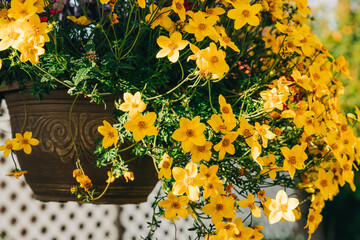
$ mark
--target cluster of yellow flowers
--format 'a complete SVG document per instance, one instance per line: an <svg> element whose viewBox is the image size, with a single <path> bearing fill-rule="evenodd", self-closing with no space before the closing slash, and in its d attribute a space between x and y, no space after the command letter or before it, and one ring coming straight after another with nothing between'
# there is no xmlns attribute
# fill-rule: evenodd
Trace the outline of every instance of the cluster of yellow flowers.
<svg viewBox="0 0 360 240"><path fill-rule="evenodd" d="M12 139L6 139L5 144L0 146L0 151L4 151L4 157L8 157L11 152L16 151L22 150L27 154L31 154L32 150L31 146L35 146L39 144L38 140L34 138L32 138L32 132L26 131L23 135L20 133L16 133L15 135L16 137ZM22 171L19 170L15 163L15 167L16 169L11 173L7 174L7 176L13 176L17 178L23 174L27 173L27 171L26 170Z"/></svg>
<svg viewBox="0 0 360 240"><path fill-rule="evenodd" d="M20 59L23 63L29 61L36 65L39 61L39 56L43 54L45 51L43 47L45 43L50 41L48 34L47 34L50 30L48 23L44 22L42 23L38 14L44 12L45 2L47 1L37 0L27 0L25 1L15 0L11 2L11 6L8 10L7 8L0 9L0 51L3 51L11 47L21 52Z"/></svg>
<svg viewBox="0 0 360 240"><path fill-rule="evenodd" d="M288 197L284 190L279 191L274 199L265 196L265 191L258 192L258 202L252 193L247 194L247 200L236 201L237 197L218 171L220 167L216 162L236 153L235 142L241 141L245 143L252 158L260 167L259 175L268 175L272 180L276 180L278 174L287 172L292 180L297 175L300 180L299 187L311 194L307 225L309 236L315 231L322 219L321 213L325 200L331 200L346 182L355 190L353 166L360 161L360 139L355 137L353 129L348 126L348 118L340 112L339 96L344 93L344 88L336 76L337 72L350 78L347 61L341 56L335 59L306 24L306 15L311 12L307 5L307 0L295 0L298 13L290 17L283 10L283 4L293 2L267 0L254 4L241 0L233 1L223 0L221 7L194 12L186 11L182 0L173 0L170 7L160 8L152 3L149 8L150 12L146 17L152 28L159 26L169 32L169 36L159 36L157 42L161 49L157 54L157 58L168 57L169 61L174 63L178 61L181 51L189 45L193 54L187 58L195 61L199 74L210 79L221 79L229 70L224 49L228 47L237 52L241 51L227 35L224 26L216 26L220 15L227 13L228 21L234 21L234 29L240 29L246 25L258 26L261 21L261 11L270 13L276 25L263 28L263 40L269 55L276 54L283 59L293 55L293 60L288 62L289 75L285 74L269 84L268 89L260 92L264 107L261 114L269 116L272 121L255 121L251 117L234 111L224 96L219 95L220 114L213 114L207 121L210 128L197 116L191 119L180 117L179 126L172 134L172 138L181 144L182 151L191 154L191 161L184 167L175 166L170 152L163 155L159 165L159 179L173 181L172 187L167 195L167 199L159 202L159 206L165 209L164 216L169 219L185 218L190 214L198 220L198 209L190 202L207 201L200 211L210 216L216 230L213 234L208 234L206 239L262 239L263 235L259 231L263 226L244 227L241 219L235 216L236 208L249 208L253 217L261 217L261 206L270 223L287 220L292 222L301 217L298 199ZM143 140L145 136L158 135L158 129L154 125L157 115L153 112L142 115L146 107L138 91L134 96L129 93L124 93L124 103L118 108L129 113L130 119L123 127L133 133L133 137L136 142ZM298 128L302 133L297 144L288 147L283 134ZM263 153L276 140L284 143L280 149L282 166L278 164L279 156ZM212 40L208 47L201 49L183 38L192 33L199 45L206 37ZM104 147L117 143L117 136L110 129L104 139ZM264 63L263 68L271 71L276 68L274 59L263 59ZM168 15L174 12L181 19L174 23ZM220 135L209 134L214 139L207 139L205 132L209 130ZM359 121L360 116L350 115L353 121ZM239 168L239 174L243 174L246 170ZM140 6L144 9L145 3L139 1ZM281 128L276 125L281 121Z"/></svg>

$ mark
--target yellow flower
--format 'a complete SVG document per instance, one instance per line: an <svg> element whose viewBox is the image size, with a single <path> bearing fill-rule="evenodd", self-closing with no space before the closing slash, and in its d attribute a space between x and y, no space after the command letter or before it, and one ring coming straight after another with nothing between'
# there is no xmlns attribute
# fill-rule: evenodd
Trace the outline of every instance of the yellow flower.
<svg viewBox="0 0 360 240"><path fill-rule="evenodd" d="M277 88L273 88L268 90L260 92L260 96L265 100L264 107L264 111L268 112L276 108L282 111L283 109L283 105L287 99L287 96L281 92L276 89Z"/></svg>
<svg viewBox="0 0 360 240"><path fill-rule="evenodd" d="M199 186L202 186L204 183L204 179L202 175L198 174L198 170L196 164L191 162L186 165L184 169L179 167L173 167L172 172L173 176L176 181L174 185L173 184L172 192L176 195L181 195L184 193L186 193L190 201L195 201L199 200Z"/></svg>
<svg viewBox="0 0 360 240"><path fill-rule="evenodd" d="M171 7L165 7L161 9L157 6L155 4L151 4L149 8L150 12L145 18L146 21L151 23L151 28L153 29L157 26L159 25L164 28L167 29L171 28L172 24L173 23L168 15L169 15Z"/></svg>
<svg viewBox="0 0 360 240"><path fill-rule="evenodd" d="M285 191L281 190L277 193L276 198L276 200L272 199L271 200L269 207L270 212L269 216L269 220L270 224L272 224L276 223L282 219L280 218L283 218L288 221L293 222L295 221L295 216L293 212L293 210L297 207L299 203L298 199L292 198L288 198L288 197Z"/></svg>
<svg viewBox="0 0 360 240"><path fill-rule="evenodd" d="M215 233L220 237L223 239L232 239L232 236L239 233L239 232L235 224L235 223L230 222L224 223L226 222L219 222L215 224L215 229L216 227Z"/></svg>
<svg viewBox="0 0 360 240"><path fill-rule="evenodd" d="M5 145L0 146L0 151L4 151L4 156L7 157L8 157L12 149L13 150L20 150L18 140L16 139L8 139L5 141Z"/></svg>
<svg viewBox="0 0 360 240"><path fill-rule="evenodd" d="M171 7L175 13L177 13L181 21L184 22L186 19L186 10L184 6L184 0L173 0L172 3Z"/></svg>
<svg viewBox="0 0 360 240"><path fill-rule="evenodd" d="M303 169L304 167L304 162L308 157L306 153L305 152L307 145L306 143L302 143L301 145L295 145L291 150L287 147L283 147L282 146L281 151L285 158L283 165L283 170L288 171L293 180L294 176L296 169Z"/></svg>
<svg viewBox="0 0 360 240"><path fill-rule="evenodd" d="M125 171L127 172L124 172L124 177L127 183L129 180L133 181L134 180L134 176L133 172L129 171Z"/></svg>
<svg viewBox="0 0 360 240"><path fill-rule="evenodd" d="M132 118L137 114L135 113L140 113L144 111L146 109L146 105L141 99L141 94L138 90L133 96L131 93L124 93L123 97L124 99L124 103L122 103L119 107L119 109L125 112L129 112L129 117Z"/></svg>
<svg viewBox="0 0 360 240"><path fill-rule="evenodd" d="M137 0L138 3L141 8L145 8L146 7L146 3L145 0Z"/></svg>
<svg viewBox="0 0 360 240"><path fill-rule="evenodd" d="M146 136L153 136L158 134L158 132L155 126L153 126L156 120L157 116L155 112L149 112L151 113L147 113L144 117L142 114L138 113L134 116L134 118L124 124L124 128L128 130L129 131L133 132L133 137L135 141L139 141L143 139Z"/></svg>
<svg viewBox="0 0 360 240"><path fill-rule="evenodd" d="M38 44L33 41L35 40L29 40L29 41L22 43L24 44L19 45L19 50L21 53L21 54L20 58L21 62L26 62L29 60L32 64L36 65L39 61L39 56L45 53L45 49L37 45Z"/></svg>
<svg viewBox="0 0 360 240"><path fill-rule="evenodd" d="M26 154L30 154L32 150L31 147L31 145L35 146L39 144L39 142L37 139L33 138L32 137L32 132L26 131L23 136L19 133L16 133L16 138L15 138L18 142L19 145L18 150L19 150L23 149Z"/></svg>
<svg viewBox="0 0 360 240"><path fill-rule="evenodd" d="M202 210L204 214L211 215L211 217L212 223L215 224L219 222L224 218L222 217L229 218L233 218L235 217L234 208L235 201L233 197L231 196L227 197L227 196L216 195L210 197L210 203L206 204L203 208Z"/></svg>
<svg viewBox="0 0 360 240"><path fill-rule="evenodd" d="M238 234L235 234L233 237L234 240L246 240L250 239L250 236L254 233L254 229L253 229L249 227L244 227L241 218L236 218L234 222L238 230Z"/></svg>
<svg viewBox="0 0 360 240"><path fill-rule="evenodd" d="M247 197L247 200L242 200L238 202L239 207L248 208L250 209L253 216L257 218L260 218L261 216L261 212L260 208L256 205L254 203L255 199L254 195L250 193Z"/></svg>
<svg viewBox="0 0 360 240"><path fill-rule="evenodd" d="M332 198L338 191L338 186L333 183L334 173L331 171L325 172L325 170L321 168L320 168L318 172L318 178L315 183L315 187L319 189L322 196L324 200L332 199Z"/></svg>
<svg viewBox="0 0 360 240"><path fill-rule="evenodd" d="M257 139L259 135L260 136L262 140L262 144L264 148L266 148L268 144L268 139L273 139L277 136L274 133L269 130L270 128L271 127L265 124L261 125L257 122L255 124L255 128L256 130L254 134L254 138Z"/></svg>
<svg viewBox="0 0 360 240"><path fill-rule="evenodd" d="M223 190L222 185L223 187L224 182L217 177L218 176L215 176L207 179L203 187L204 188L203 197L206 199L212 196L219 195Z"/></svg>
<svg viewBox="0 0 360 240"><path fill-rule="evenodd" d="M225 121L236 125L236 119L233 113L233 111L231 105L227 103L224 97L220 94L218 98L219 103L220 107L220 112L221 110L222 116L221 114L222 117ZM230 128L229 130L231 130Z"/></svg>
<svg viewBox="0 0 360 240"><path fill-rule="evenodd" d="M189 33L193 33L195 36L197 42L201 42L206 37L214 34L215 31L214 26L218 19L218 17L216 16L210 15L209 17L205 18L205 16L203 12L200 11L195 13L191 19L189 19L189 23L185 26L184 30Z"/></svg>
<svg viewBox="0 0 360 240"><path fill-rule="evenodd" d="M308 228L309 238L310 239L312 232L313 234L318 227L318 226L322 221L323 217L320 213L322 212L318 211L317 211L311 208L310 207L308 215L307 222L306 226L303 228Z"/></svg>
<svg viewBox="0 0 360 240"><path fill-rule="evenodd" d="M11 1L11 7L8 11L8 16L12 18L14 18L22 22L26 21L28 19L37 12L37 8L34 6L35 0L25 0L24 2L16 1Z"/></svg>
<svg viewBox="0 0 360 240"><path fill-rule="evenodd" d="M260 174L268 174L272 180L275 180L276 176L278 171L281 171L281 167L280 169L276 164L275 159L275 155L271 154L267 155L269 156L258 158L259 163L264 167L261 171Z"/></svg>
<svg viewBox="0 0 360 240"><path fill-rule="evenodd" d="M208 70L212 73L214 78L222 78L226 72L227 73L229 71L229 67L226 62L225 60L226 54L223 50L218 50L216 44L213 42L211 42L209 47L205 49L201 52L201 57L205 60L207 64L206 65L207 69L201 69L203 71Z"/></svg>
<svg viewBox="0 0 360 240"><path fill-rule="evenodd" d="M228 15L228 17L235 20L234 27L235 29L239 29L241 28L247 23L250 25L255 26L259 25L260 21L257 15L260 11L262 8L260 4L256 4L252 5L248 4L244 4L238 3L240 4L234 4L235 9L229 10Z"/></svg>
<svg viewBox="0 0 360 240"><path fill-rule="evenodd" d="M80 182L80 187L84 188L85 191L87 191L93 186L90 178L86 175L80 175L76 177L76 180L79 184Z"/></svg>
<svg viewBox="0 0 360 240"><path fill-rule="evenodd" d="M206 122L211 126L214 131L223 133L224 134L225 134L231 131L236 125L236 119L233 120L235 121L226 121L224 122L220 114L214 114L210 117L212 118Z"/></svg>
<svg viewBox="0 0 360 240"><path fill-rule="evenodd" d="M85 26L90 24L94 21L89 20L86 16L82 16L78 18L77 18L74 16L67 16L67 20L68 19L75 23L75 24Z"/></svg>
<svg viewBox="0 0 360 240"><path fill-rule="evenodd" d="M0 51L2 51L8 49L9 47L13 47L14 49L18 49L19 45L23 43L24 39L24 32L22 28L21 27L21 23L17 21L15 22L11 22L5 26L0 27L0 34L1 38L0 45Z"/></svg>
<svg viewBox="0 0 360 240"><path fill-rule="evenodd" d="M200 117L198 116L191 120L190 120L181 116L180 123L180 128L176 130L175 131L172 135L172 138L177 141L180 141L182 147L185 152L187 152L191 151L191 150L194 145L199 146L204 146L206 143L206 139L204 133L203 133L206 127L206 125L202 123L200 123Z"/></svg>
<svg viewBox="0 0 360 240"><path fill-rule="evenodd" d="M185 40L182 40L182 36L180 32L174 32L169 38L165 36L159 36L157 40L158 45L162 48L158 53L157 52L156 58L162 58L166 56L168 57L169 61L173 62L174 63L178 60L179 56L179 50L183 49L187 46L189 42Z"/></svg>
<svg viewBox="0 0 360 240"><path fill-rule="evenodd" d="M226 49L228 47L229 47L235 51L238 52L240 52L239 48L232 42L230 37L228 37L225 31L225 28L223 27L216 27L217 30L219 35L219 41L220 45Z"/></svg>
<svg viewBox="0 0 360 240"><path fill-rule="evenodd" d="M219 160L222 160L225 156L226 153L228 153L232 155L235 153L235 148L233 144L231 143L235 141L238 135L236 132L231 132L227 134L226 134L218 144L214 146L214 150L219 152Z"/></svg>
<svg viewBox="0 0 360 240"><path fill-rule="evenodd" d="M294 80L296 83L297 84L303 88L308 91L312 91L313 89L310 84L310 80L307 75L303 75L295 68L294 68L291 76L292 76Z"/></svg>
<svg viewBox="0 0 360 240"><path fill-rule="evenodd" d="M311 10L307 7L308 0L296 0L296 4L299 12L303 17L306 17L307 14L311 14Z"/></svg>
<svg viewBox="0 0 360 240"><path fill-rule="evenodd" d="M191 159L196 163L202 160L209 161L211 157L212 154L211 149L213 145L213 143L207 140L204 146L201 146L193 145L192 149L190 150L191 154Z"/></svg>
<svg viewBox="0 0 360 240"><path fill-rule="evenodd" d="M103 140L102 141L102 145L105 147L103 148L107 148L113 145L113 143L115 147L117 147L118 137L119 137L118 132L110 123L105 120L103 120L103 126L99 126L98 129L99 133L104 136Z"/></svg>
<svg viewBox="0 0 360 240"><path fill-rule="evenodd" d="M165 208L165 218L170 219L178 219L177 215L178 216L182 218L187 218L189 213L185 207L186 206L187 206L189 199L185 196L181 196L177 197L176 195L171 192L169 192L168 197L167 195L168 200L164 200L159 202L158 205L163 208Z"/></svg>
<svg viewBox="0 0 360 240"><path fill-rule="evenodd" d="M255 140L254 141L254 136L255 130L254 126L250 124L249 123L244 117L241 117L240 122L240 128L237 130L238 134L244 137L246 142L248 145L248 146L252 147L253 144Z"/></svg>
<svg viewBox="0 0 360 240"><path fill-rule="evenodd" d="M165 177L167 179L171 179L171 167L173 159L166 153L162 156L162 161L160 162L158 168L159 166L160 170L158 176L159 179L163 177Z"/></svg>
<svg viewBox="0 0 360 240"><path fill-rule="evenodd" d="M17 179L24 174L25 174L29 173L25 170L26 171L21 171L17 169L16 170L6 175L7 176L12 176L16 178Z"/></svg>

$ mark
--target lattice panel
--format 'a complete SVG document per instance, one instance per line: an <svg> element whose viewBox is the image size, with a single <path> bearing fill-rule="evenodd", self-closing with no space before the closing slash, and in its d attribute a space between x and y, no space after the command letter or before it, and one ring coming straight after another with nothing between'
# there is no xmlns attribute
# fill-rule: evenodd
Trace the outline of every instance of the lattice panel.
<svg viewBox="0 0 360 240"><path fill-rule="evenodd" d="M118 206L110 205L105 205L79 204L75 202L59 203L43 203L32 198L32 193L29 187L24 181L24 176L17 179L5 176L5 175L13 170L14 166L10 157L6 158L0 157L0 239L53 240L84 240L89 239L100 240L114 240L119 239L119 214L120 210ZM4 144L5 140L11 137L8 113L6 111L0 119L0 145ZM4 102L1 109L5 109ZM4 155L1 151L0 156Z"/></svg>

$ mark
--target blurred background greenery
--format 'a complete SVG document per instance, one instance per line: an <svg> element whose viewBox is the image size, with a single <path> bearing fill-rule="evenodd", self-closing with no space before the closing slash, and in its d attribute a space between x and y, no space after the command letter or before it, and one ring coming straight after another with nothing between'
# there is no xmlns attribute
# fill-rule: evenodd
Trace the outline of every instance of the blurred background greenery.
<svg viewBox="0 0 360 240"><path fill-rule="evenodd" d="M347 113L355 111L355 106L360 106L360 9L360 0L324 0L313 8L313 15L316 19L312 26L314 30L324 45L328 47L333 56L336 58L343 55L350 64L350 70L353 80L349 80L342 76L338 76L344 84L345 89L345 93L340 99L343 107L343 111ZM357 188L357 192L352 192L349 186L345 185L338 195L331 202L327 202L323 214L324 218L319 230L322 232L321 237L312 239L341 240L339 239L360 240L360 233L359 229L360 225L360 175L358 172L354 181ZM355 126L358 137L360 132L360 123Z"/></svg>

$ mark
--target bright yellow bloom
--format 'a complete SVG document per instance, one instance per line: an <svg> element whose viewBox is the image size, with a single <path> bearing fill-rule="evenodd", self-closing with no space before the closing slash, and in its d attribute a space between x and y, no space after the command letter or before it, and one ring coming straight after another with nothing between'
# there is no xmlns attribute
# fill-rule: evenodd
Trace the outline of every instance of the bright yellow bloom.
<svg viewBox="0 0 360 240"><path fill-rule="evenodd" d="M20 133L16 133L16 138L15 138L18 142L19 146L19 150L23 149L26 154L30 154L32 150L31 147L31 145L35 146L39 144L39 142L37 139L33 138L32 137L32 132L27 131L23 134L25 135L21 135Z"/></svg>
<svg viewBox="0 0 360 240"><path fill-rule="evenodd" d="M162 161L160 162L158 168L159 166L160 170L158 176L159 179L163 177L165 177L167 179L171 179L171 167L173 159L166 153L162 156Z"/></svg>
<svg viewBox="0 0 360 240"><path fill-rule="evenodd" d="M332 171L325 172L325 170L321 168L320 168L318 172L318 178L315 183L316 188L318 188L324 200L332 199L333 196L337 193L338 189L337 184L336 186L333 182L334 174Z"/></svg>
<svg viewBox="0 0 360 240"><path fill-rule="evenodd" d="M89 20L86 16L82 16L78 18L77 18L74 16L67 16L67 20L68 19L75 23L75 24L85 26L90 24L94 21Z"/></svg>
<svg viewBox="0 0 360 240"><path fill-rule="evenodd" d="M260 136L262 140L262 146L266 148L268 144L268 139L273 139L277 136L274 133L269 130L270 128L271 127L265 124L261 125L257 122L255 124L255 128L256 130L254 134L254 139L257 139L259 135Z"/></svg>
<svg viewBox="0 0 360 240"><path fill-rule="evenodd" d="M16 139L8 139L5 141L5 145L0 146L0 151L4 151L4 156L7 157L8 157L12 149L13 150L20 150L18 140Z"/></svg>
<svg viewBox="0 0 360 240"><path fill-rule="evenodd" d="M26 171L21 171L16 169L16 170L6 175L7 176L12 176L16 178L17 179L24 174L26 174L29 172L25 170Z"/></svg>
<svg viewBox="0 0 360 240"><path fill-rule="evenodd" d="M238 3L240 4L233 4L235 8L236 9L229 10L228 15L228 17L235 20L234 24L234 28L236 29L240 29L241 28L247 23L250 25L255 26L259 25L260 21L258 16L257 15L263 7L259 4L249 5L251 4L244 4Z"/></svg>
<svg viewBox="0 0 360 240"><path fill-rule="evenodd" d="M21 23L17 21L15 22L11 22L5 26L0 28L0 34L1 38L0 45L0 51L2 51L8 49L9 47L13 47L14 49L18 49L19 45L24 43L24 31L21 27Z"/></svg>
<svg viewBox="0 0 360 240"><path fill-rule="evenodd" d="M185 152L187 152L191 151L191 150L194 145L199 146L204 146L206 143L206 139L204 133L204 131L206 127L206 125L202 123L200 123L200 117L198 116L191 120L190 120L181 116L180 123L180 128L176 130L175 131L172 135L172 138L177 141L180 141L182 147Z"/></svg>
<svg viewBox="0 0 360 240"><path fill-rule="evenodd" d="M186 19L186 10L184 6L184 0L173 0L172 3L171 7L175 13L177 13L181 21L184 22Z"/></svg>
<svg viewBox="0 0 360 240"><path fill-rule="evenodd" d="M218 144L214 146L214 150L219 152L219 160L222 160L225 156L226 153L228 153L232 155L235 153L235 148L233 144L231 143L234 142L237 138L238 134L235 132L231 132L227 134L226 134Z"/></svg>
<svg viewBox="0 0 360 240"><path fill-rule="evenodd" d="M137 0L138 3L141 8L145 8L146 7L146 3L145 0Z"/></svg>
<svg viewBox="0 0 360 240"><path fill-rule="evenodd" d="M276 108L282 111L283 109L283 105L287 99L287 96L281 92L276 89L277 88L273 88L268 90L260 92L260 96L265 100L264 107L264 111L268 112Z"/></svg>
<svg viewBox="0 0 360 240"><path fill-rule="evenodd" d="M212 177L207 179L203 187L204 188L203 197L206 199L212 196L218 195L222 193L220 192L223 192L223 188L220 188L223 186L224 182L221 180L216 176L217 177Z"/></svg>
<svg viewBox="0 0 360 240"><path fill-rule="evenodd" d="M307 14L311 14L311 10L307 7L308 0L296 0L296 4L299 12L303 17L306 17Z"/></svg>
<svg viewBox="0 0 360 240"><path fill-rule="evenodd" d="M211 215L211 217L212 223L215 224L221 221L223 217L228 218L233 218L235 217L234 208L235 201L233 197L229 196L229 197L226 196L216 195L211 197L210 198L210 203L206 204L203 208L202 210L204 214Z"/></svg>
<svg viewBox="0 0 360 240"><path fill-rule="evenodd" d="M184 30L189 33L193 33L195 36L197 42L201 42L205 37L212 35L215 31L214 26L218 19L218 17L216 16L211 15L208 17L206 19L204 13L199 11L199 12L194 13L192 18L190 20L189 18L189 23L185 26Z"/></svg>
<svg viewBox="0 0 360 240"><path fill-rule="evenodd" d="M179 57L179 50L183 50L188 44L189 42L185 40L182 40L182 36L180 32L174 32L169 38L165 36L159 36L157 40L158 45L162 48L158 53L157 52L156 58L162 58L166 56L168 57L169 61L173 62L173 63L177 62L177 61Z"/></svg>
<svg viewBox="0 0 360 240"><path fill-rule="evenodd" d="M263 166L263 168L260 173L261 174L268 174L272 180L275 180L277 173L277 172L282 170L281 168L276 165L275 159L275 155L271 154L267 155L269 156L258 158L259 163Z"/></svg>
<svg viewBox="0 0 360 240"><path fill-rule="evenodd" d="M120 171L118 170L114 170L113 172L109 171L107 172L108 178L106 181L107 183L111 183L115 181L115 179L120 177Z"/></svg>
<svg viewBox="0 0 360 240"><path fill-rule="evenodd" d="M178 219L177 215L178 216L182 218L187 218L189 213L185 207L186 206L187 206L189 199L185 196L181 196L177 197L176 195L171 192L170 191L167 197L167 200L160 201L158 204L160 207L165 208L165 218L170 219Z"/></svg>
<svg viewBox="0 0 360 240"><path fill-rule="evenodd" d="M49 36L46 34L49 32L48 23L44 22L41 22L40 17L36 14L32 16L31 16L28 21L24 23L24 29L26 29L25 34L26 34L26 38L31 39L33 39L35 44L42 47L45 42L49 42L50 40Z"/></svg>
<svg viewBox="0 0 360 240"><path fill-rule="evenodd" d="M232 239L232 236L239 233L239 231L236 226L235 223L229 222L226 223L221 221L221 222L216 223L215 226L216 230L215 231L216 234L223 239Z"/></svg>
<svg viewBox="0 0 360 240"><path fill-rule="evenodd" d="M198 170L196 164L191 162L186 165L184 169L179 167L173 167L172 172L173 176L176 181L174 185L173 186L172 190L175 195L181 195L185 193L191 201L195 201L199 200L199 187L203 185L204 183L204 179L202 175L198 174Z"/></svg>
<svg viewBox="0 0 360 240"><path fill-rule="evenodd" d="M311 208L310 207L308 215L307 222L306 226L303 228L308 228L309 238L310 239L312 232L313 234L318 227L318 226L322 221L323 217L320 213L322 212L318 211L317 211Z"/></svg>
<svg viewBox="0 0 360 240"><path fill-rule="evenodd" d="M204 146L201 146L193 145L192 149L190 150L191 154L191 159L196 163L202 160L209 161L211 158L212 153L211 150L213 143L209 141L207 141Z"/></svg>
<svg viewBox="0 0 360 240"><path fill-rule="evenodd" d="M294 80L296 83L297 84L303 88L308 91L312 91L313 89L311 85L310 84L310 80L308 76L307 75L303 75L295 68L294 68L291 76L292 76Z"/></svg>
<svg viewBox="0 0 360 240"><path fill-rule="evenodd" d="M166 28L164 29L168 29L171 28L172 24L173 23L168 15L169 15L171 7L165 7L161 9L157 6L155 4L151 4L149 8L150 12L147 16L146 14L145 20L150 23L151 23L151 28L154 29L155 27L160 25L160 26Z"/></svg>
<svg viewBox="0 0 360 240"><path fill-rule="evenodd" d="M236 119L233 113L233 111L231 105L227 103L224 97L220 94L218 98L219 103L220 107L220 112L221 110L222 115L221 115L224 120L228 122L236 125ZM230 128L229 130L231 130Z"/></svg>
<svg viewBox="0 0 360 240"><path fill-rule="evenodd" d="M142 114L138 113L129 121L124 124L124 128L129 131L133 132L133 137L136 142L141 140L146 136L153 136L158 134L158 131L155 126L153 126L156 120L157 116L155 112L149 112L151 113L147 113L144 117Z"/></svg>
<svg viewBox="0 0 360 240"><path fill-rule="evenodd" d="M98 129L99 133L104 136L103 141L102 139L102 144L104 148L107 148L113 145L113 143L115 147L117 147L118 137L119 137L118 132L110 123L105 120L103 120L103 126L99 126Z"/></svg>
<svg viewBox="0 0 360 240"><path fill-rule="evenodd" d="M127 92L123 94L124 101L125 102L120 105L119 109L125 112L129 112L129 117L132 118L137 114L135 113L140 113L144 111L146 109L146 105L141 99L141 94L138 90L133 96L132 94Z"/></svg>
<svg viewBox="0 0 360 240"><path fill-rule="evenodd" d="M285 158L283 166L283 170L288 171L293 180L294 176L296 169L303 169L304 167L304 162L308 157L306 153L305 152L307 145L306 143L302 143L301 145L295 145L291 150L287 147L283 147L282 146L281 151Z"/></svg>
<svg viewBox="0 0 360 240"><path fill-rule="evenodd" d="M244 208L248 208L252 211L251 212L254 217L259 218L261 217L261 212L260 208L256 205L254 204L255 198L253 194L249 193L247 197L247 200L240 200L238 203L239 206Z"/></svg>
<svg viewBox="0 0 360 240"><path fill-rule="evenodd" d="M293 212L293 210L297 207L299 203L298 199L292 198L288 198L288 197L285 191L281 190L277 193L276 198L276 200L272 199L270 204L269 207L270 212L269 219L270 224L272 224L276 223L282 219L280 218L283 218L288 221L293 222L295 221L295 216Z"/></svg>
<svg viewBox="0 0 360 240"><path fill-rule="evenodd" d="M216 27L216 29L219 35L218 39L221 46L225 48L229 47L235 51L238 52L240 52L239 48L232 42L230 37L227 36L226 32L224 27Z"/></svg>
<svg viewBox="0 0 360 240"><path fill-rule="evenodd" d="M244 137L246 142L248 145L248 146L252 147L253 144L255 140L254 141L254 137L255 129L253 125L249 124L247 120L243 117L241 117L240 122L240 128L237 130L238 134Z"/></svg>
<svg viewBox="0 0 360 240"><path fill-rule="evenodd" d="M213 114L210 119L207 122L212 128L214 131L224 133L222 134L226 134L230 132L236 125L236 121L235 117L233 121L223 121L221 115L217 114ZM229 103L228 105L230 105Z"/></svg>
<svg viewBox="0 0 360 240"><path fill-rule="evenodd" d="M218 50L216 44L213 42L211 42L209 47L203 50L201 54L202 58L206 61L206 65L207 69L200 69L203 71L208 70L212 73L214 78L222 78L226 72L227 73L229 71L229 67L227 64L225 60L226 54L223 50Z"/></svg>
<svg viewBox="0 0 360 240"><path fill-rule="evenodd" d="M8 11L8 16L15 19L20 21L23 22L30 18L32 15L36 14L37 10L38 9L34 6L35 0L25 0L24 2L16 1L11 1L11 7Z"/></svg>
<svg viewBox="0 0 360 240"><path fill-rule="evenodd" d="M234 235L233 238L235 240L249 240L251 236L254 232L254 229L253 229L249 227L244 227L241 218L236 218L234 222L239 232L239 233Z"/></svg>
<svg viewBox="0 0 360 240"><path fill-rule="evenodd" d="M37 43L35 43L33 39L28 41L23 43L24 44L19 45L19 50L21 53L21 54L20 58L21 62L25 62L29 61L33 64L35 65L38 64L39 60L39 56L45 53L45 49L37 45Z"/></svg>

